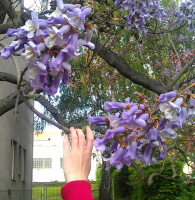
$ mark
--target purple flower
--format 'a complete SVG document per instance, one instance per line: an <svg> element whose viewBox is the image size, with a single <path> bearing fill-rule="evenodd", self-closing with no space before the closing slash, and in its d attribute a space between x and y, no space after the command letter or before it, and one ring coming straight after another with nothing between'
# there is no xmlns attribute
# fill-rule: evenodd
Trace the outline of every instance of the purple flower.
<svg viewBox="0 0 195 200"><path fill-rule="evenodd" d="M191 115L195 115L195 98L192 98L190 101L189 109L188 113L189 117Z"/></svg>
<svg viewBox="0 0 195 200"><path fill-rule="evenodd" d="M56 75L50 87L46 86L43 88L43 91L47 93L48 94L52 95L56 93L58 89L62 75L60 72L57 76Z"/></svg>
<svg viewBox="0 0 195 200"><path fill-rule="evenodd" d="M113 154L114 153L117 151L118 147L118 141L113 141L112 145L111 146L108 150L109 152Z"/></svg>
<svg viewBox="0 0 195 200"><path fill-rule="evenodd" d="M118 171L120 171L120 169L121 169L123 165L121 161L122 157L126 154L127 150L127 149L121 147L121 148L118 149L115 153L110 159L110 164L115 165Z"/></svg>
<svg viewBox="0 0 195 200"><path fill-rule="evenodd" d="M64 44L64 39L65 41L64 34L66 34L70 31L71 27L71 25L69 24L67 25L62 26L59 30L54 26L52 26L51 30L49 27L47 30L49 35L50 36L45 39L45 43L48 48L52 48L54 45L63 46Z"/></svg>
<svg viewBox="0 0 195 200"><path fill-rule="evenodd" d="M112 126L114 128L118 127L119 125L118 121L119 113L114 114L116 115L109 115L108 118L110 122L110 126Z"/></svg>
<svg viewBox="0 0 195 200"><path fill-rule="evenodd" d="M175 122L174 120L172 124L173 126L174 127L175 127L179 129L183 129L182 128L186 120L187 114L187 109L185 106L181 108L181 111L177 120Z"/></svg>
<svg viewBox="0 0 195 200"><path fill-rule="evenodd" d="M184 99L182 98L184 97L179 97L181 98L177 98L173 104L173 102L163 103L160 104L159 107L162 112L165 112L165 118L171 120L169 121L173 121L177 120L178 116L179 112L180 114L181 108L181 104L182 104Z"/></svg>
<svg viewBox="0 0 195 200"><path fill-rule="evenodd" d="M158 133L158 129L156 128L154 128L150 130L149 138L150 142L152 142L157 141Z"/></svg>
<svg viewBox="0 0 195 200"><path fill-rule="evenodd" d="M173 91L163 94L160 95L158 100L160 104L161 103L165 103L166 102L177 95L177 92L176 91Z"/></svg>
<svg viewBox="0 0 195 200"><path fill-rule="evenodd" d="M40 43L37 45L31 41L30 41L27 43L28 45L25 44L24 47L25 45L25 51L26 52L22 53L21 57L27 62L38 60L36 59L41 56L41 52L45 50L46 46L45 43Z"/></svg>
<svg viewBox="0 0 195 200"><path fill-rule="evenodd" d="M20 28L23 29L27 31L27 37L29 38L33 38L35 34L35 30L38 30L39 29L38 18L38 14L35 12L31 12L31 16L32 20L30 20L26 21L25 25Z"/></svg>
<svg viewBox="0 0 195 200"><path fill-rule="evenodd" d="M91 7L87 7L82 10L80 8L76 8L67 10L67 13L66 14L69 19L69 23L73 26L75 26L79 27L84 30L84 27L85 17L91 13L92 12L92 8Z"/></svg>
<svg viewBox="0 0 195 200"><path fill-rule="evenodd" d="M157 160L164 160L166 157L166 152L167 148L166 144L162 144L164 145L161 145L161 147L159 151L159 153L157 157Z"/></svg>
<svg viewBox="0 0 195 200"><path fill-rule="evenodd" d="M2 59L6 60L7 59L13 54L17 51L22 50L20 49L24 48L24 43L22 43L19 41L14 41L9 45L11 46L8 46L1 50L1 53Z"/></svg>
<svg viewBox="0 0 195 200"><path fill-rule="evenodd" d="M89 124L93 124L97 126L103 125L101 126L107 125L108 122L106 121L106 117L90 117L89 115L88 120Z"/></svg>
<svg viewBox="0 0 195 200"><path fill-rule="evenodd" d="M162 142L166 141L166 138L170 136L173 140L174 139L177 137L177 133L173 130L173 122L169 122L165 128L161 130L160 129L158 134L160 137Z"/></svg>
<svg viewBox="0 0 195 200"><path fill-rule="evenodd" d="M145 147L143 155L140 160L142 162L147 165L149 165L151 161L152 157L152 146L149 144Z"/></svg>
<svg viewBox="0 0 195 200"><path fill-rule="evenodd" d="M122 161L128 166L132 165L131 164L131 162L135 157L137 149L137 141L132 141L131 145L129 146L127 146L127 153L123 156Z"/></svg>
<svg viewBox="0 0 195 200"><path fill-rule="evenodd" d="M93 30L92 29L88 29L90 30L87 30L87 32L84 39L85 40L79 39L77 43L79 49L81 46L86 46L93 50L95 47L95 45L94 44L90 42L93 34Z"/></svg>

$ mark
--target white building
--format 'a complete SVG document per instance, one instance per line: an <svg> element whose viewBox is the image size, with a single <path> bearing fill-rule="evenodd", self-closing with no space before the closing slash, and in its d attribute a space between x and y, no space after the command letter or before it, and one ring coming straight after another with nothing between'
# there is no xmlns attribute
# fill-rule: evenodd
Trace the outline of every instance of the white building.
<svg viewBox="0 0 195 200"><path fill-rule="evenodd" d="M51 132L47 131L43 133L38 135L34 134L34 139L33 160L33 182L49 182L57 180L57 181L61 182L65 181L62 164L63 150L63 136L62 136L60 131L49 131ZM97 167L99 163L98 161L101 160L100 155L96 153L95 147L93 150L93 155L98 155L100 156L92 156L92 160L91 171L89 175L89 180L95 180L95 174Z"/></svg>

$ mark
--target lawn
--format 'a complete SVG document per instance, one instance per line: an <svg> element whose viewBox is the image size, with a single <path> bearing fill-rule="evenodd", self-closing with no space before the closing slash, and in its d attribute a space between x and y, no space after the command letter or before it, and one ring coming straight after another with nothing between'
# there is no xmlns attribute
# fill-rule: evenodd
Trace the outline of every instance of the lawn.
<svg viewBox="0 0 195 200"><path fill-rule="evenodd" d="M61 200L61 187L65 184L63 183L57 183L53 184L48 184L44 186L45 185L39 186L33 186L32 199L35 200L41 200L45 196L45 199L50 200ZM94 183L91 183L92 189L92 194L95 200L99 199L98 198L99 188L98 184ZM44 193L44 187L45 189L45 195Z"/></svg>

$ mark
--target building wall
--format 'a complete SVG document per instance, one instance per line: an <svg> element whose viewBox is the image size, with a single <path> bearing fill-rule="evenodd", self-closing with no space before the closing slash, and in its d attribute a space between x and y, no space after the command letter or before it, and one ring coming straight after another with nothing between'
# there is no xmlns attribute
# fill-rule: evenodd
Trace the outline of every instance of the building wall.
<svg viewBox="0 0 195 200"><path fill-rule="evenodd" d="M0 117L0 180L0 200L8 199L6 195L2 196L3 192L1 191L16 190L32 190L32 164L33 142L33 125L32 127L33 119L33 114L24 104L18 105L18 113L16 116L13 109L9 111ZM0 101L13 93L17 91L16 89L16 85L6 82L0 82ZM9 73L15 75L15 70L11 59L3 60L0 56L0 72L4 72ZM25 66L24 61L20 57L16 57L21 70L23 70ZM31 199L31 193L29 193L24 197L25 193L17 192L23 194L23 198L25 200ZM7 39L2 41L7 44L10 44L11 40ZM14 148L14 155L15 157L13 161L13 146ZM25 160L25 170L24 167L24 158ZM0 35L1 39L4 35ZM17 200L22 198L14 198ZM25 153L25 158L23 157ZM20 172L18 173L19 168Z"/></svg>
<svg viewBox="0 0 195 200"><path fill-rule="evenodd" d="M51 134L47 140L34 140L33 159L42 158L51 158L52 160L52 167L48 169L34 168L33 166L33 182L49 182L57 180L57 181L61 182L65 181L63 170L60 165L60 159L62 159L63 155L63 136L59 135L55 135L51 133ZM95 180L95 174L97 167L97 158L100 158L98 157L93 157L91 163L92 163L91 167L91 171L89 175L89 180ZM97 153L95 149L93 149L93 153Z"/></svg>

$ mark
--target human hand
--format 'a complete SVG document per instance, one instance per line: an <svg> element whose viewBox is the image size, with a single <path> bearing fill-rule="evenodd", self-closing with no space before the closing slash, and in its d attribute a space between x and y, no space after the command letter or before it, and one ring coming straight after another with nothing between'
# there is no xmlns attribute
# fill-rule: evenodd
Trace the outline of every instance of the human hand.
<svg viewBox="0 0 195 200"><path fill-rule="evenodd" d="M71 149L68 139L68 135L64 135L63 148L63 165L65 177L66 181L68 182L76 180L87 180L91 169L91 160L92 152L94 137L93 133L89 127L86 128L87 136L87 142L85 146L85 136L82 131L81 129L75 129L72 127L70 128L71 138Z"/></svg>

